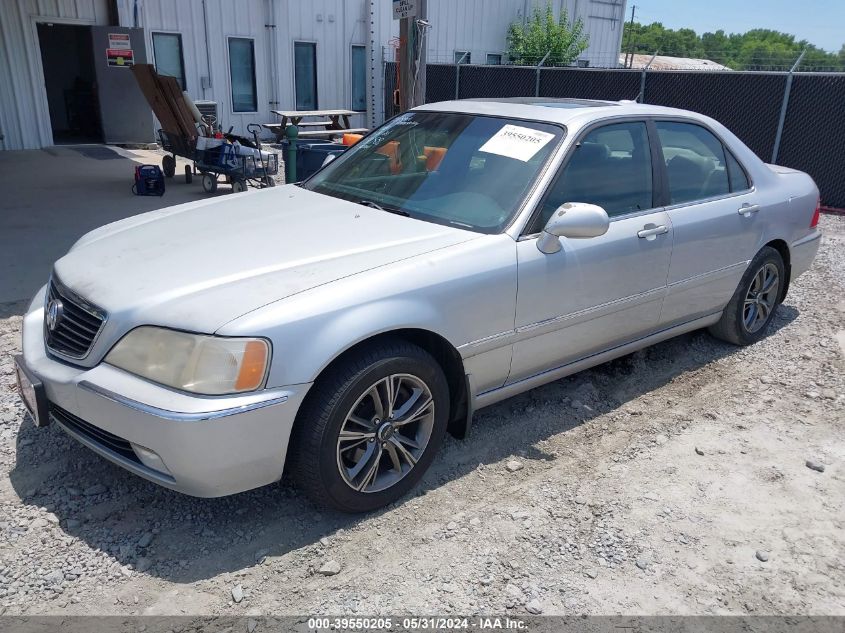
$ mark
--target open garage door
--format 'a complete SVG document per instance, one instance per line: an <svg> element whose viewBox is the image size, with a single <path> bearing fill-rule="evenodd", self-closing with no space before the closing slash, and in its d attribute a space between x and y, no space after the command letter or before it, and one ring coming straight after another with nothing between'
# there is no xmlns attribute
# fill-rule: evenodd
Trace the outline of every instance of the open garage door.
<svg viewBox="0 0 845 633"><path fill-rule="evenodd" d="M53 139L55 144L76 143L98 143L103 141L96 86L96 79L91 39L91 26L55 23L38 23L37 30Z"/></svg>

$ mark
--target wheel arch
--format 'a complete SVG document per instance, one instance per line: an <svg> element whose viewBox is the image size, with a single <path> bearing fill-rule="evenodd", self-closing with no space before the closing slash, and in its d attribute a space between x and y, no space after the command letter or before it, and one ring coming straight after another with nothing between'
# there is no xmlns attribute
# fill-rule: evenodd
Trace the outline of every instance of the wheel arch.
<svg viewBox="0 0 845 633"><path fill-rule="evenodd" d="M783 301L787 295L791 278L791 254L787 243L781 239L774 239L765 244L764 246L770 247L776 250L780 255L784 264L785 274L785 280L780 294L779 301Z"/></svg>
<svg viewBox="0 0 845 633"><path fill-rule="evenodd" d="M448 431L455 437L464 438L468 433L471 422L470 397L467 378L462 357L453 344L441 335L428 329L407 327L387 330L361 339L340 352L319 371L316 381L331 368L358 352L365 347L379 341L393 338L402 340L420 347L433 356L445 374L450 394L450 411Z"/></svg>

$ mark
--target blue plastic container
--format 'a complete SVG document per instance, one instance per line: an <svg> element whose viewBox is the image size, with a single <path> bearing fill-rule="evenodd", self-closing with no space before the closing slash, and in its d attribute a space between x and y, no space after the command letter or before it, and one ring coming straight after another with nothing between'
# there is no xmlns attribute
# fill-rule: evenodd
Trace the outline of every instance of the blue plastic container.
<svg viewBox="0 0 845 633"><path fill-rule="evenodd" d="M328 141L297 141L296 181L301 181L306 179L318 171L322 166L327 156L332 155L338 155L343 153L348 147L341 144ZM282 143L284 150L283 155L287 158L288 141L284 139Z"/></svg>

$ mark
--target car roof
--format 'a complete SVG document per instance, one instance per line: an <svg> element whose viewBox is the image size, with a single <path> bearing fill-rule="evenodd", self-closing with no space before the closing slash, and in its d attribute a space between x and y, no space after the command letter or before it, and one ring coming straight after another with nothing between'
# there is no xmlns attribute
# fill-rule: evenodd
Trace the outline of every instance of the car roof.
<svg viewBox="0 0 845 633"><path fill-rule="evenodd" d="M603 118L619 116L680 116L696 119L706 119L701 115L689 111L627 101L612 101L577 99L559 99L539 97L517 97L515 98L480 98L448 101L426 104L413 109L417 111L428 111L451 112L519 118L563 124L583 123Z"/></svg>
<svg viewBox="0 0 845 633"><path fill-rule="evenodd" d="M465 99L465 101L469 101L499 103L508 103L548 107L559 108L577 108L619 105L620 102L614 101L602 100L567 98L527 97L510 97L506 98L479 98Z"/></svg>

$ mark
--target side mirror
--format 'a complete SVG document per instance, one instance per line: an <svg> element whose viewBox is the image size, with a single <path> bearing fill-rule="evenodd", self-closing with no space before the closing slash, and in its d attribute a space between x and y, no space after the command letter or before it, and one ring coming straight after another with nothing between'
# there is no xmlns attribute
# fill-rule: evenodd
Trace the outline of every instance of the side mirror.
<svg viewBox="0 0 845 633"><path fill-rule="evenodd" d="M599 206L585 203L570 202L562 205L557 209L547 223L537 243L538 250L546 254L552 254L560 251L562 247L559 238L564 237L579 239L597 237L605 234L609 227L609 218L604 209Z"/></svg>

